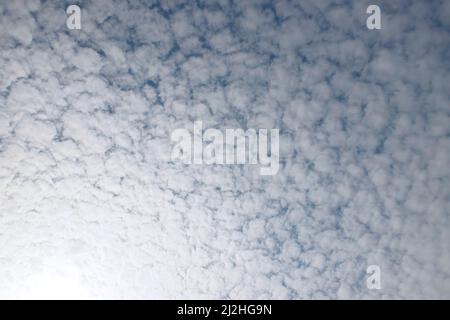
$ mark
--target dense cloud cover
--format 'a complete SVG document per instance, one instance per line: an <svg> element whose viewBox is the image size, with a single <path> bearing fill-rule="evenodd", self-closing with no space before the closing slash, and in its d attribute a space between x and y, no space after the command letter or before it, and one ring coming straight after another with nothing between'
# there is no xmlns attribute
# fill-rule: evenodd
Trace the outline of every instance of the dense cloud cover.
<svg viewBox="0 0 450 320"><path fill-rule="evenodd" d="M64 297L64 288L70 288L70 296L96 298L245 298L249 299L348 298L450 298L450 1L376 1L382 11L382 30L366 29L366 8L373 1L106 1L65 1L13 0L0 3L0 298L40 297L44 294ZM197 119L209 128L280 128L280 169L275 176L260 176L258 167L247 165L205 166L171 162L171 133L178 128L190 128ZM65 8L74 2L82 8L82 30L67 30ZM381 266L382 290L366 289L366 267L373 264Z"/></svg>

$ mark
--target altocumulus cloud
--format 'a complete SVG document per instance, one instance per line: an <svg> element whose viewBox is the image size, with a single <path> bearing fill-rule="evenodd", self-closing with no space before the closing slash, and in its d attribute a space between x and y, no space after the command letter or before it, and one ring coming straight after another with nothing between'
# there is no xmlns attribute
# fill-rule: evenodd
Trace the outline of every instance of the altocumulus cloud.
<svg viewBox="0 0 450 320"><path fill-rule="evenodd" d="M382 10L382 30L366 29L368 1L77 1L82 10L82 30L67 30L65 9L72 3L67 1L11 0L0 3L0 298L58 296L101 298L268 298L278 299L319 298L450 298L450 98L450 1L377 1ZM203 166L172 163L170 134L177 128L191 128L194 120L201 120L207 128L280 128L280 167L276 176L260 176L257 167L241 165ZM381 267L382 290L366 289L366 268L371 264Z"/></svg>

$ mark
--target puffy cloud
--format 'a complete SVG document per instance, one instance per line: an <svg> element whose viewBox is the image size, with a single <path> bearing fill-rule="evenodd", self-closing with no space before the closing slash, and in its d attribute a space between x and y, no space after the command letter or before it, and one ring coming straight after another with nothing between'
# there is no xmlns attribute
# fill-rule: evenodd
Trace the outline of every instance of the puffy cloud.
<svg viewBox="0 0 450 320"><path fill-rule="evenodd" d="M240 298L252 299L347 298L450 298L450 202L449 77L449 52L448 1L407 2L399 0L381 3L383 29L370 31L365 26L367 1L274 1L229 3L220 1L158 1L148 5L138 1L99 1L82 3L82 30L66 30L63 3L33 1L4 1L0 6L0 251L0 298L52 296L66 297L60 282L77 297L104 298ZM280 128L280 169L276 176L261 177L257 166L192 166L171 162L171 131L181 127L192 130L194 120L202 120L205 126L217 128ZM382 290L369 290L366 286L366 267L373 264L381 266Z"/></svg>

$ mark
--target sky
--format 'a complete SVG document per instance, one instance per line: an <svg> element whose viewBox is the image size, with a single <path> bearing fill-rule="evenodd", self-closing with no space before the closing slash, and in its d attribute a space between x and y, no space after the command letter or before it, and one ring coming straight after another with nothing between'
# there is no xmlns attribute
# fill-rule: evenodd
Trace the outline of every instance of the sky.
<svg viewBox="0 0 450 320"><path fill-rule="evenodd" d="M247 1L157 1L119 0L74 1L0 0L0 298L186 299L450 299L450 1L329 1ZM261 176L256 165L191 165L171 161L171 133L180 127L192 130L194 121L202 121L205 128L280 129L279 171L273 176ZM81 30L69 30L66 24L66 8L73 3L81 7ZM368 30L366 8L372 4L380 6L382 29ZM366 269L373 264L380 268L381 289L368 289Z"/></svg>

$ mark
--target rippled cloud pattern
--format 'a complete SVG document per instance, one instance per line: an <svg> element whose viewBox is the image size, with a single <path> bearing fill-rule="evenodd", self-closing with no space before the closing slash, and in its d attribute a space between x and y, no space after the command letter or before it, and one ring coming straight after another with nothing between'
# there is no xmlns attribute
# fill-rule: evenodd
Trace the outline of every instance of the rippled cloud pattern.
<svg viewBox="0 0 450 320"><path fill-rule="evenodd" d="M309 299L414 298L450 298L450 1L378 1L382 14L382 30L368 30L366 25L368 1L137 1L65 1L13 0L0 3L0 298L31 297L47 286L49 295L58 293L62 286L85 298ZM186 165L171 161L171 133L178 128L190 128L197 119L209 128L276 128L280 130L280 166L276 176L260 176L258 167L250 165ZM81 6L82 30L68 30L65 9L73 3ZM380 266L382 286L379 291L366 288L367 266Z"/></svg>

